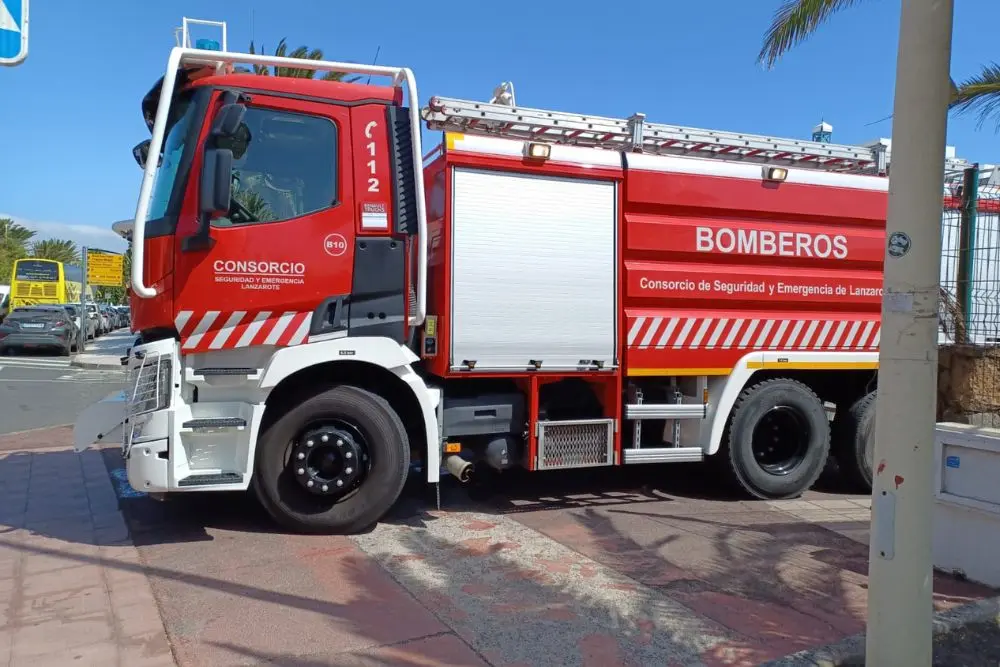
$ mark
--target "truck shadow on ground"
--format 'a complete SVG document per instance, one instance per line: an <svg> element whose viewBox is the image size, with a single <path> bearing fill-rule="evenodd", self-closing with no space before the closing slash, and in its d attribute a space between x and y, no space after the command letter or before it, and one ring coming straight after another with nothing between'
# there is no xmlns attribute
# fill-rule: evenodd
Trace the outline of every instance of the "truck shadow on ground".
<svg viewBox="0 0 1000 667"><path fill-rule="evenodd" d="M416 527L439 515L427 513L437 507L436 491L440 492L442 513L472 511L502 515L546 510L702 500L724 503L740 503L748 500L739 490L723 481L709 466L700 464L678 464L671 466L660 466L531 472L512 470L499 474L483 471L473 482L464 485L443 472L438 490L424 483L421 472L411 475L399 500L382 522ZM268 515L250 492L178 494L166 501L158 501L145 496L120 498L120 505L137 546L180 542L213 540L207 529L276 534L284 532ZM834 468L829 468L815 485L813 494L843 493L843 483ZM123 484L121 477L124 463L117 448L108 447L101 451L115 486ZM127 488L119 497L132 492Z"/></svg>
<svg viewBox="0 0 1000 667"><path fill-rule="evenodd" d="M119 500L130 530L116 535L73 519L23 527L9 521L0 535L0 547L149 575L180 664L231 664L236 657L299 667L330 665L333 650L312 650L297 640L309 629L351 635L356 665L427 665L427 647L410 647L407 642L459 640L491 664L578 665L589 659L611 666L628 659L644 664L753 664L852 634L863 629L868 547L778 511L756 510L739 500L722 500L707 471L679 470L675 473L646 471L540 475L530 482L511 475L476 500L455 484L444 484L445 512L428 511L425 495L410 488L390 517L371 532L348 541L281 535L259 507L240 494L199 496L161 504L144 497ZM10 454L4 466L31 472L32 483L52 483L54 497L60 487L56 476L35 478L36 469L59 470L80 457L70 452ZM939 606L958 604L991 593L978 587L937 576L935 586ZM410 635L400 638L384 615L416 602L421 618ZM117 561L113 550L131 538L143 554L142 563ZM240 632L223 633L237 614L246 628ZM121 464L111 447L103 452L110 470ZM551 539L540 546L527 535L533 530ZM72 549L72 543L101 546L101 550ZM513 523L532 530L510 533ZM204 541L219 543L206 551Z"/></svg>

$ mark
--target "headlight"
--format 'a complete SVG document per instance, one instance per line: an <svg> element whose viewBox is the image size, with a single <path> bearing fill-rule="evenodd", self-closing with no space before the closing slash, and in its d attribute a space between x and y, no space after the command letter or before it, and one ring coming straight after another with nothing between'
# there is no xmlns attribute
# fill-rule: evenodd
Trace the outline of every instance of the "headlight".
<svg viewBox="0 0 1000 667"><path fill-rule="evenodd" d="M129 383L130 390L129 415L138 415L164 409L170 407L172 370L172 358L151 355L143 358L140 366L131 368Z"/></svg>

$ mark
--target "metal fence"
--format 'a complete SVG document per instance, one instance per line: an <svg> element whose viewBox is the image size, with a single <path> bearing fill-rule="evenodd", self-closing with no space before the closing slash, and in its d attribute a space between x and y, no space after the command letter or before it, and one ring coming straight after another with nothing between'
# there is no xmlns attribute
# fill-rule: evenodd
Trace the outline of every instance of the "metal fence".
<svg viewBox="0 0 1000 667"><path fill-rule="evenodd" d="M995 169L976 166L946 178L942 223L941 302L939 316L939 354L941 375L939 379L939 418L971 422L991 426L1000 426L1000 173Z"/></svg>

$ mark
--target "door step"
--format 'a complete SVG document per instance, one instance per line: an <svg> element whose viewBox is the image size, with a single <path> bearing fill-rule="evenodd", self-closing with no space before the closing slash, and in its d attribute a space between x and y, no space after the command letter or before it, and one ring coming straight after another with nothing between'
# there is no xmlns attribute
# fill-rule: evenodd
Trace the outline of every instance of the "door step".
<svg viewBox="0 0 1000 667"><path fill-rule="evenodd" d="M701 419L707 416L708 404L698 403L675 403L663 404L643 403L641 404L625 404L626 419L633 420L660 419Z"/></svg>
<svg viewBox="0 0 1000 667"><path fill-rule="evenodd" d="M241 417L230 417L226 418L207 418L193 419L183 423L182 428L188 430L211 429L241 429L245 428L247 423L245 419Z"/></svg>
<svg viewBox="0 0 1000 667"><path fill-rule="evenodd" d="M669 462L701 462L704 458L703 450L699 447L665 447L657 448L622 449L623 463L628 464L660 463Z"/></svg>
<svg viewBox="0 0 1000 667"><path fill-rule="evenodd" d="M218 367L206 367L192 370L194 376L208 377L223 376L252 376L258 374L259 370L255 368L247 367L236 367L232 368Z"/></svg>
<svg viewBox="0 0 1000 667"><path fill-rule="evenodd" d="M220 473L194 474L182 479L177 482L178 487L188 487L232 484L242 484L243 480L242 474L238 472L222 472Z"/></svg>

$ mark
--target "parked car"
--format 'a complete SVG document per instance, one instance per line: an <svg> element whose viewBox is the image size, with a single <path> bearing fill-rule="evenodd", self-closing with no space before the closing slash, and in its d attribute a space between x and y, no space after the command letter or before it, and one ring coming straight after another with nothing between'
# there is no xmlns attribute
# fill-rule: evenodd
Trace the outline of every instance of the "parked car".
<svg viewBox="0 0 1000 667"><path fill-rule="evenodd" d="M10 295L10 287L6 285L0 285L0 322L2 322L6 315L9 309Z"/></svg>
<svg viewBox="0 0 1000 667"><path fill-rule="evenodd" d="M96 338L96 325L95 320L89 317L81 319L80 314L80 304L62 304L73 319L73 321L78 330L85 327L85 336L87 341Z"/></svg>
<svg viewBox="0 0 1000 667"><path fill-rule="evenodd" d="M110 305L102 304L100 306L101 311L104 315L107 321L107 331L111 331L118 330L119 326L117 314Z"/></svg>
<svg viewBox="0 0 1000 667"><path fill-rule="evenodd" d="M96 330L96 336L102 336L109 330L106 316L102 312L96 304L91 302L86 304L86 307L91 317L95 322Z"/></svg>
<svg viewBox="0 0 1000 667"><path fill-rule="evenodd" d="M50 306L29 306L14 308L0 325L0 354L6 353L12 350L54 348L63 356L69 356L76 347L78 329L66 309L58 304Z"/></svg>
<svg viewBox="0 0 1000 667"><path fill-rule="evenodd" d="M128 306L116 306L116 308L120 314L121 318L122 326L126 328L131 328L131 323L130 310Z"/></svg>

